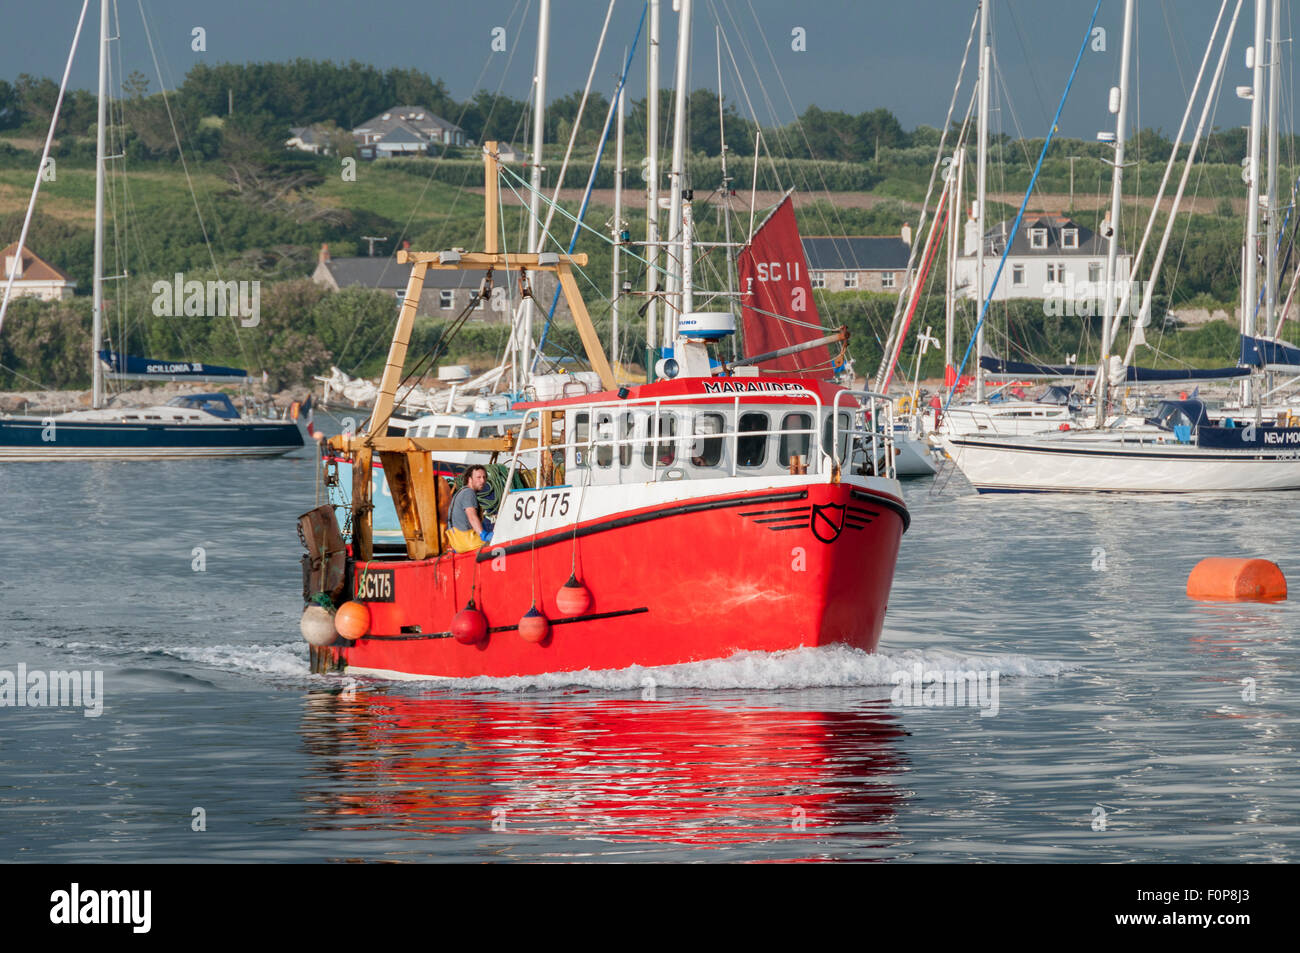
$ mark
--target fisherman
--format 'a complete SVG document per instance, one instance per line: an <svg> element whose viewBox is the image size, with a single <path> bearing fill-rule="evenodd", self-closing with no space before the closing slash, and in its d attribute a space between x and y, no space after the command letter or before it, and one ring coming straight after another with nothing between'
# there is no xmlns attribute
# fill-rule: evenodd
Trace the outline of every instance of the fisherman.
<svg viewBox="0 0 1300 953"><path fill-rule="evenodd" d="M485 466L473 464L466 472L466 483L454 496L451 502L449 517L448 539L453 550L459 553L476 551L492 539L493 523L480 515L478 492L483 489L487 481Z"/></svg>

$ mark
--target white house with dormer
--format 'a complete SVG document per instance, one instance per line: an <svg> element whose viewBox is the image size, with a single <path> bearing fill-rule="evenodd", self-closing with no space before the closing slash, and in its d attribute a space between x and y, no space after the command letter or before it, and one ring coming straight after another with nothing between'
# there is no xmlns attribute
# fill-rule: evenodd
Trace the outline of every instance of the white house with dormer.
<svg viewBox="0 0 1300 953"><path fill-rule="evenodd" d="M25 246L20 257L18 253L18 243L14 242L0 253L3 271L0 275L0 289L13 278L13 295L35 297L41 300L59 300L74 296L75 283L68 275L39 257Z"/></svg>
<svg viewBox="0 0 1300 953"><path fill-rule="evenodd" d="M1108 241L1085 226L1065 216L1044 213L1032 218L1025 217L1012 244L992 300L1065 298L1069 300L1101 299L1104 291ZM974 297L978 232L977 223L971 219L966 222L962 252L958 257L955 274L957 291L970 299ZM986 294L998 269L1013 222L1003 220L984 235L984 286ZM1121 249L1117 259L1116 284L1127 282L1131 267L1131 255Z"/></svg>

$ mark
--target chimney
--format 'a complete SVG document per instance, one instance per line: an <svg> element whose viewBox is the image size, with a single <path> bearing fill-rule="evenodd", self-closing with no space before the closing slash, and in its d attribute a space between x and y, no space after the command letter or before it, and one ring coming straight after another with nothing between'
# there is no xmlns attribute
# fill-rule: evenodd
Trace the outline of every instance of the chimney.
<svg viewBox="0 0 1300 953"><path fill-rule="evenodd" d="M318 258L318 263L323 264L329 262L331 258L327 242L323 243L320 250Z"/></svg>
<svg viewBox="0 0 1300 953"><path fill-rule="evenodd" d="M409 240L404 240L402 244L403 250L409 250L411 244Z"/></svg>
<svg viewBox="0 0 1300 953"><path fill-rule="evenodd" d="M906 245L910 247L912 243L912 231L909 223L904 222L901 228L901 239Z"/></svg>

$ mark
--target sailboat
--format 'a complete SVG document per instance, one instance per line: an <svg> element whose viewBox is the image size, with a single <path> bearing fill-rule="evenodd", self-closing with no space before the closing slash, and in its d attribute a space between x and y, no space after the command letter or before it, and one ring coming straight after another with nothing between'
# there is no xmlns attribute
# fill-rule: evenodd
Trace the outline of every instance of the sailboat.
<svg viewBox="0 0 1300 953"><path fill-rule="evenodd" d="M1110 229L1101 358L1097 370L1096 429L1068 430L1048 435L1004 437L982 435L944 436L945 449L979 492L1232 492L1300 489L1300 428L1264 422L1258 408L1237 418L1212 419L1201 400L1162 401L1156 412L1136 427L1109 428L1106 414L1109 383L1120 378L1108 355L1116 301L1112 289L1119 228ZM1253 329L1253 309L1247 306L1256 296L1255 244L1258 237L1260 123L1262 104L1263 52L1254 56L1254 87L1251 128L1250 189L1246 227L1247 266L1243 290L1243 341ZM1112 96L1117 112L1110 222L1118 224L1122 190L1134 0L1126 0L1119 86ZM1255 51L1263 51L1265 26L1263 4L1257 6ZM1234 14L1220 57L1220 75L1237 18Z"/></svg>
<svg viewBox="0 0 1300 953"><path fill-rule="evenodd" d="M162 405L137 409L113 408L105 398L105 380L237 384L248 380L244 370L183 360L157 360L120 354L103 346L104 306L104 220L109 50L109 0L101 0L95 214L92 340L90 350L93 380L91 409L41 417L0 415L0 461L29 461L107 459L152 459L200 456L279 456L305 445L298 422L244 416L224 392L181 395ZM15 255L20 261L41 179L39 171ZM13 269L0 310L0 323L7 307L17 269ZM52 139L48 138L40 167L43 172ZM57 107L51 120L50 138L59 118Z"/></svg>

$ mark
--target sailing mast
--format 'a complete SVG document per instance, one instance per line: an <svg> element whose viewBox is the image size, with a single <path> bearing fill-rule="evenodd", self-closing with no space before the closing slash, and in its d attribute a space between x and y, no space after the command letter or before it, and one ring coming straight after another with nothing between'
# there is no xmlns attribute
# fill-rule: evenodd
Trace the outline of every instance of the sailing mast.
<svg viewBox="0 0 1300 953"><path fill-rule="evenodd" d="M966 145L964 136L955 151L954 160L950 165L950 173L954 178L953 193L949 206L948 248L946 272L944 357L945 363L944 385L950 388L956 385L956 370L952 363L954 342L956 276L960 234L960 211L962 207L961 193Z"/></svg>
<svg viewBox="0 0 1300 953"><path fill-rule="evenodd" d="M1272 0L1268 67L1269 71L1269 97L1266 220L1266 282L1264 312L1267 337L1273 338L1276 332L1276 304L1277 284L1276 265L1277 225L1278 121L1281 76L1278 67L1280 60L1280 0Z"/></svg>
<svg viewBox="0 0 1300 953"><path fill-rule="evenodd" d="M1105 280L1104 310L1097 382L1096 423L1100 428L1105 422L1108 399L1109 352L1115 323L1118 302L1116 292L1123 168L1127 126L1129 69L1130 65L1134 0L1125 0L1125 5L1119 86L1111 92L1110 109L1116 114L1115 153L1113 166L1109 231Z"/></svg>
<svg viewBox="0 0 1300 953"><path fill-rule="evenodd" d="M984 303L984 258L986 222L986 184L991 53L990 40L990 0L982 0L980 10L979 106L978 111L976 219L977 225L977 241L975 277L976 315L980 314ZM981 361L985 348L984 325L981 321L977 331L975 370L976 378L975 402L983 402L985 395L983 371Z"/></svg>
<svg viewBox="0 0 1300 953"><path fill-rule="evenodd" d="M647 248L646 289L647 296L646 317L646 346L645 367L648 382L654 380L654 369L658 352L658 287L659 283L658 164L660 7L660 0L649 0L649 38L647 50L647 172L646 179L647 201L646 244Z"/></svg>
<svg viewBox="0 0 1300 953"><path fill-rule="evenodd" d="M528 231L528 254L537 254L541 249L543 240L539 229L542 182L542 155L545 125L544 121L549 38L550 0L541 0L539 9L534 110L533 163L531 175L530 213ZM534 298L530 295L524 298L523 332L520 344L520 357L526 380L532 366L533 326L535 311Z"/></svg>
<svg viewBox="0 0 1300 953"><path fill-rule="evenodd" d="M733 244L730 217L731 180L727 167L727 146L725 136L725 120L722 88L721 29L720 24L715 26L715 43L716 47L721 169L722 202L718 206L723 221L726 252L727 306L729 312L734 316L735 287L733 278L735 270L735 252ZM736 334L730 335L733 360L737 355Z"/></svg>
<svg viewBox="0 0 1300 953"><path fill-rule="evenodd" d="M668 296L672 303L664 321L664 343L669 347L675 341L678 319L685 309L686 286L690 280L686 274L689 264L684 260L683 193L685 181L686 110L692 5L690 0L678 0L679 12L674 95L674 134L670 181L669 261ZM674 244L683 245L675 260L671 249Z"/></svg>
<svg viewBox="0 0 1300 953"><path fill-rule="evenodd" d="M1260 178L1259 174L1263 101L1263 68L1265 37L1266 0L1255 0L1255 40L1249 54L1248 65L1252 68L1253 78L1251 97L1252 101L1247 172L1249 176L1249 186L1244 254L1244 270L1241 326L1243 334L1253 337L1256 333L1255 309L1258 299L1258 251ZM1242 379L1241 392L1242 408L1252 400L1252 384L1250 377Z"/></svg>
<svg viewBox="0 0 1300 953"><path fill-rule="evenodd" d="M94 272L93 276L92 389L92 409L100 409L104 403L104 383L103 368L99 353L102 346L104 318L103 284L105 167L106 145L108 71L109 0L101 0L96 151L95 220L93 263Z"/></svg>
<svg viewBox="0 0 1300 953"><path fill-rule="evenodd" d="M612 253L611 324L610 358L612 365L617 366L619 345L619 331L621 304L620 271L620 255L623 239L622 206L622 193L624 170L625 102L625 86L621 83L617 93L616 147L614 195L614 242Z"/></svg>

